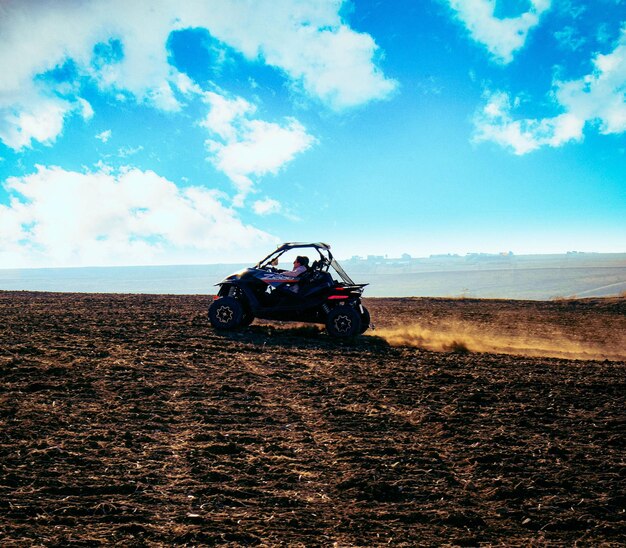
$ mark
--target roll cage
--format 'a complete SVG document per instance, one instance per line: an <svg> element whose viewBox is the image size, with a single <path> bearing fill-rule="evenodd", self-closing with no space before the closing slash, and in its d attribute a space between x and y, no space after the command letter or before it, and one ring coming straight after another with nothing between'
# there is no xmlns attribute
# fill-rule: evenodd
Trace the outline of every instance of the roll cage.
<svg viewBox="0 0 626 548"><path fill-rule="evenodd" d="M281 245L274 251L257 263L256 268L263 269L267 269L271 267L273 261L277 260L285 253L293 249L300 248L308 248L315 249L319 255L319 259L313 261L309 268L315 270L322 272L328 272L329 268L332 268L345 284L351 285L355 285L354 281L349 277L333 256L330 250L330 245L320 242L315 243L293 242L289 242Z"/></svg>

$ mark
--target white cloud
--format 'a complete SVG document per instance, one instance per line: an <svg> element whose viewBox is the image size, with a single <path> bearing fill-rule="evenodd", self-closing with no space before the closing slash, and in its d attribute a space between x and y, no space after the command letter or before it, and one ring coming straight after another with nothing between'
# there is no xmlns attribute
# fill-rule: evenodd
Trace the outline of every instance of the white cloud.
<svg viewBox="0 0 626 548"><path fill-rule="evenodd" d="M552 0L529 0L530 6L528 11L516 17L506 18L499 18L495 16L496 0L447 0L450 6L469 31L472 39L485 46L497 61L505 64L511 62L515 53L523 47L527 39L529 31L539 23L541 15L550 8Z"/></svg>
<svg viewBox="0 0 626 548"><path fill-rule="evenodd" d="M142 151L144 147L140 145L136 147L133 147L127 146L119 148L117 154L119 158L126 158L134 155Z"/></svg>
<svg viewBox="0 0 626 548"><path fill-rule="evenodd" d="M57 98L40 97L33 100L15 103L10 107L2 108L0 98L0 140L13 149L18 150L30 146L33 140L49 145L53 143L62 131L65 118L76 112L82 113L83 118L88 119L92 113L88 103L77 102L73 103Z"/></svg>
<svg viewBox="0 0 626 548"><path fill-rule="evenodd" d="M588 11L588 7L580 3L576 0L560 0L556 5L556 9L563 15L575 20Z"/></svg>
<svg viewBox="0 0 626 548"><path fill-rule="evenodd" d="M372 100L386 98L395 88L398 83L385 77L373 61L379 49L370 35L356 32L344 24L339 14L344 0L258 0L254 3L243 0L216 1L213 9L208 9L201 3L185 3L187 19L210 30L213 36L244 54L250 60L258 59L282 71L306 92L338 110L360 105Z"/></svg>
<svg viewBox="0 0 626 548"><path fill-rule="evenodd" d="M572 26L566 26L554 33L555 38L560 48L566 50L576 51L584 46L587 40Z"/></svg>
<svg viewBox="0 0 626 548"><path fill-rule="evenodd" d="M610 54L598 54L593 61L594 69L592 73L578 80L567 82L557 82L556 99L567 111L575 113L589 121L598 121L600 125L600 130L602 134L619 133L626 131L626 27L624 27L618 44Z"/></svg>
<svg viewBox="0 0 626 548"><path fill-rule="evenodd" d="M75 78L93 77L100 87L126 90L142 100L150 101L160 108L173 108L173 93L166 84L172 69L168 65L164 41L169 33L168 26L158 17L154 17L155 28L141 27L149 18L142 19L142 12L147 10L138 3L133 3L123 8L121 2L92 2L83 3L25 2L10 2L3 4L0 24L0 138L9 146L17 150L31 146L32 140L51 144L61 132L68 113L77 109L87 121L93 114L92 106L77 95L78 85L61 85L51 80L37 78L71 61L76 70ZM116 63L106 63L99 66L92 65L94 46L120 36L126 36L123 61ZM29 122L32 117L47 120L45 129L40 127L33 129ZM43 111L48 118L39 116Z"/></svg>
<svg viewBox="0 0 626 548"><path fill-rule="evenodd" d="M266 198L262 200L258 200L253 203L253 209L256 214L261 215L268 215L277 213L281 212L282 208L281 204L277 200L270 198Z"/></svg>
<svg viewBox="0 0 626 548"><path fill-rule="evenodd" d="M234 124L247 115L252 114L256 111L256 107L241 97L230 99L213 92L207 92L204 96L204 100L210 107L209 113L206 117L199 125L214 133L222 139L228 142L236 140L237 136L237 130Z"/></svg>
<svg viewBox="0 0 626 548"><path fill-rule="evenodd" d="M355 32L343 23L339 15L342 0L261 0L254 2L243 0L193 0L177 3L166 0L156 0L150 3L119 0L88 0L84 2L10 2L3 4L0 25L0 115L3 120L0 137L6 144L18 150L31 144L31 140L51 143L60 132L65 114L74 109L81 109L88 119L85 105L66 88L63 101L54 97L60 87L34 78L71 60L77 79L90 78L104 90L123 100L129 95L162 110L175 111L181 108L182 95L201 92L197 86L168 63L167 39L172 31L188 28L206 27L215 37L253 61L263 62L281 71L296 87L336 109L357 106L372 100L386 98L397 84L386 78L374 61L378 46L368 34ZM50 111L52 104L65 106L46 130L31 131L22 124L33 112Z"/></svg>
<svg viewBox="0 0 626 548"><path fill-rule="evenodd" d="M265 246L276 243L275 237L243 223L232 209L224 206L220 193L197 187L178 188L173 183L151 171L128 169L115 173L110 168L92 172L82 173L38 166L37 172L27 176L6 180L5 187L12 197L9 206L0 205L0 263L5 267L75 266L95 265L159 264L185 261L199 263L226 259L229 249L248 249L260 244Z"/></svg>
<svg viewBox="0 0 626 548"><path fill-rule="evenodd" d="M82 98L78 97L77 100L78 108L80 111L82 117L86 120L90 120L94 114L94 110L89 102Z"/></svg>
<svg viewBox="0 0 626 548"><path fill-rule="evenodd" d="M211 106L207 117L200 124L213 134L206 142L207 148L211 154L210 161L230 178L238 190L238 195L235 199L235 205L242 205L247 194L253 189L254 183L251 178L276 173L285 165L294 159L296 155L308 149L314 144L315 140L295 118L287 118L283 125L251 118L256 109L253 105L241 98L229 99L215 93L210 92L205 94L205 101Z"/></svg>
<svg viewBox="0 0 626 548"><path fill-rule="evenodd" d="M556 147L561 145L568 141L582 139L582 133L584 121L571 114L562 114L553 118L538 120L531 119L515 120L511 115L511 102L508 94L501 92L496 92L488 95L488 101L475 118L476 132L474 137L475 141L492 141L504 147L511 148L517 155L522 155L546 145Z"/></svg>
<svg viewBox="0 0 626 548"><path fill-rule="evenodd" d="M181 73L174 73L173 75L175 87L184 95L198 95L202 94L202 89L195 83L185 74Z"/></svg>
<svg viewBox="0 0 626 548"><path fill-rule="evenodd" d="M511 113L513 107L507 94L502 92L488 93L487 105L476 115L476 141L490 140L513 149L516 154L523 154L544 146L559 146L567 142L582 140L585 125L595 124L603 135L626 132L626 26L622 31L620 40L611 53L598 55L593 59L594 68L593 72L579 79L565 82L558 81L554 82L553 98L562 113L556 116L540 119L527 119L515 120Z"/></svg>
<svg viewBox="0 0 626 548"><path fill-rule="evenodd" d="M373 99L386 98L398 86L395 81L387 79L383 74L371 61L378 48L370 35L355 32L345 25L339 25L330 29L316 29L304 25L284 38L291 48L276 40L263 44L262 51L268 63L284 70L303 87L305 91L327 103L334 109L339 110L363 104Z"/></svg>
<svg viewBox="0 0 626 548"><path fill-rule="evenodd" d="M96 138L104 143L108 142L112 134L111 130L106 130L94 136L96 137Z"/></svg>

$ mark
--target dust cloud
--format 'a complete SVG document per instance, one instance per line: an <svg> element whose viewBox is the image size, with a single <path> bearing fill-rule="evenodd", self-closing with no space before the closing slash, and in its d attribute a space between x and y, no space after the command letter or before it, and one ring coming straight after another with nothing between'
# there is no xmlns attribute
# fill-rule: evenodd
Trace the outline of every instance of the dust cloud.
<svg viewBox="0 0 626 548"><path fill-rule="evenodd" d="M410 346L432 351L464 353L468 352L504 354L531 357L548 357L587 360L626 360L626 349L619 341L594 344L584 341L576 340L559 331L552 329L539 334L531 334L524 331L523 326L519 327L516 332L499 333L494 325L487 326L463 321L441 321L428 325L417 323L408 325L378 329L370 334L383 338L392 346Z"/></svg>

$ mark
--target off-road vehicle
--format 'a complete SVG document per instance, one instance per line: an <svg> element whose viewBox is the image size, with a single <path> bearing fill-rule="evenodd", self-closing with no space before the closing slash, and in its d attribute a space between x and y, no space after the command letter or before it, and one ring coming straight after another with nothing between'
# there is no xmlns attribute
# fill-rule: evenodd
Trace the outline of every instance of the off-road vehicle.
<svg viewBox="0 0 626 548"><path fill-rule="evenodd" d="M370 325L370 314L360 301L366 284L355 284L333 257L328 243L284 243L254 266L229 276L217 284L220 288L208 310L209 318L213 328L227 330L249 325L256 318L275 320L317 323L324 324L328 333L336 337L351 337L365 332ZM308 250L316 257L307 257L312 261L305 272L295 278L282 275L285 270L277 268L279 258L290 255L293 249L303 254Z"/></svg>

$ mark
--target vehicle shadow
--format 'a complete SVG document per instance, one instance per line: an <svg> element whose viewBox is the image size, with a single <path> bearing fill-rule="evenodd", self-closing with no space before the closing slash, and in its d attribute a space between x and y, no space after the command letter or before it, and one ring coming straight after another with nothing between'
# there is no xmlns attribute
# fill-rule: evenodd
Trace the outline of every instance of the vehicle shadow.
<svg viewBox="0 0 626 548"><path fill-rule="evenodd" d="M280 325L281 324L268 324L252 325L248 327L230 331L214 330L216 336L229 340L266 346L300 347L326 349L341 348L352 348L361 350L390 348L389 343L383 338L375 335L373 331L368 330L365 334L350 338L335 338L328 335L322 327L314 324L301 324L294 326L292 322L289 327Z"/></svg>

